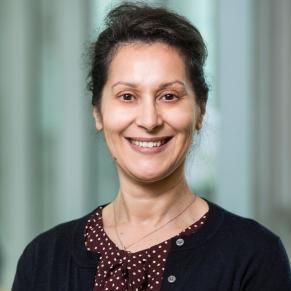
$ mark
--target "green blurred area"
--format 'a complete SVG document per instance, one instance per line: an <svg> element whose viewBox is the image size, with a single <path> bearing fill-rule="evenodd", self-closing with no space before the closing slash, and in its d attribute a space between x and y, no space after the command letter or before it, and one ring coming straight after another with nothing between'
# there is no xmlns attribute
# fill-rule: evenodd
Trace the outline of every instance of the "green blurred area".
<svg viewBox="0 0 291 291"><path fill-rule="evenodd" d="M26 244L37 234L59 223L82 216L100 204L111 200L117 191L118 185L114 164L108 152L102 135L97 135L91 114L90 96L86 90L86 77L88 69L88 48L102 27L104 15L113 5L122 1L74 0L2 0L0 4L0 33L1 37L0 58L0 141L0 289L10 290L17 260ZM290 113L291 105L291 39L289 29L291 25L291 2L287 0L272 1L268 0L191 0L145 1L163 5L184 15L196 25L204 37L207 44L209 55L206 67L206 74L211 87L206 119L202 133L195 141L195 146L187 161L186 173L189 184L194 191L233 212L257 219L281 236L290 256L291 252L291 149Z"/></svg>

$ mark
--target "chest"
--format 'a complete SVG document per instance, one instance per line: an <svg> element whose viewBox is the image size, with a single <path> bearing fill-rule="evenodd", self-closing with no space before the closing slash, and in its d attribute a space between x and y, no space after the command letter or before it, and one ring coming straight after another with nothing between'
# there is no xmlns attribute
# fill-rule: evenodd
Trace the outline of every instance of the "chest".
<svg viewBox="0 0 291 291"><path fill-rule="evenodd" d="M234 258L226 257L218 247L203 245L196 248L187 248L187 242L182 242L180 237L171 241L171 247L166 260L160 287L155 290L168 291L172 290L191 291L229 291L241 291L243 272L237 269ZM68 255L67 259L63 258L58 263L58 259L54 260L48 260L45 268L40 266L34 279L33 290L77 291L84 290L93 291L97 266L100 266L102 260L96 258L96 267L84 267L76 263L72 257ZM124 291L129 289L118 289Z"/></svg>

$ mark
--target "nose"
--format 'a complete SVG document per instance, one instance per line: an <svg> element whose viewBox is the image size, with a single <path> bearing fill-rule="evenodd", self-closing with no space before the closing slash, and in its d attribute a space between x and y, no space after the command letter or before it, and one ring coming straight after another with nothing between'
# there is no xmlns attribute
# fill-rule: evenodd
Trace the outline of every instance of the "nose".
<svg viewBox="0 0 291 291"><path fill-rule="evenodd" d="M136 124L141 127L145 128L148 131L152 131L156 128L162 125L163 121L157 105L153 100L146 100L141 104L140 109L138 113L138 115L136 119Z"/></svg>

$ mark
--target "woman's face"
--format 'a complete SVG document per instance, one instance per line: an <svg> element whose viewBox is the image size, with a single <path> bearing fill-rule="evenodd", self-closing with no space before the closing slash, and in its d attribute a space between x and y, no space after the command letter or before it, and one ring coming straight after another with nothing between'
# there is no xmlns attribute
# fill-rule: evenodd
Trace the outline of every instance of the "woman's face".
<svg viewBox="0 0 291 291"><path fill-rule="evenodd" d="M170 175L183 165L187 151L192 139L193 131L201 126L202 118L199 107L195 101L195 94L186 73L186 68L183 59L176 49L162 43L147 44L143 43L134 43L120 46L110 64L107 81L102 92L101 113L94 109L94 114L97 130L103 129L106 141L111 154L116 160L118 170L137 181L144 182L151 182L160 180Z"/></svg>

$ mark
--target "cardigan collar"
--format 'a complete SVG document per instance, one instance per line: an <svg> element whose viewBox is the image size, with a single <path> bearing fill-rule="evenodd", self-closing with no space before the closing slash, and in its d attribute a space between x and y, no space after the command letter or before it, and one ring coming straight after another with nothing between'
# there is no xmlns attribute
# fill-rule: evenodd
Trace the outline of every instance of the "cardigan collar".
<svg viewBox="0 0 291 291"><path fill-rule="evenodd" d="M203 227L196 233L188 235L176 236L171 239L171 245L170 252L183 251L199 247L213 236L214 236L224 220L225 210L216 204L211 202L204 198L209 205L209 209L207 221ZM78 220L72 232L71 249L72 255L75 261L80 267L89 268L96 268L98 264L100 256L97 252L87 251L84 241L84 236L85 226L90 216L97 210L93 210L92 212ZM175 243L178 238L183 238L184 243L182 247ZM106 206L106 204L101 206Z"/></svg>

